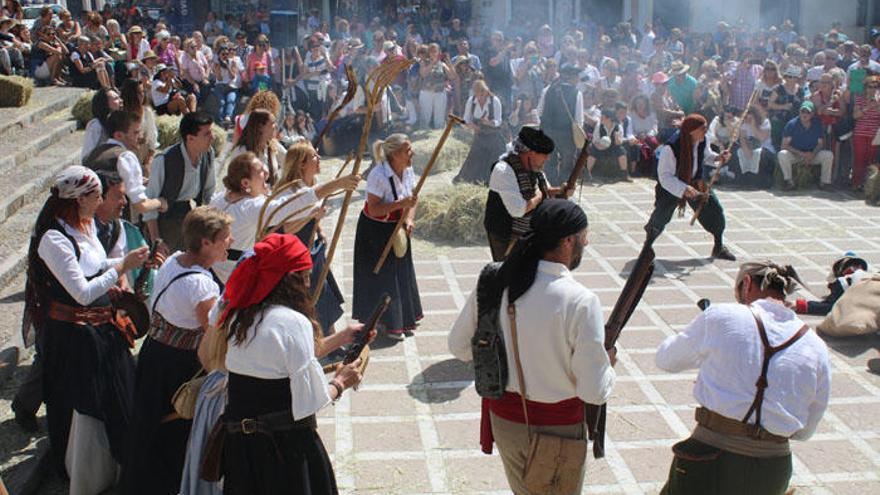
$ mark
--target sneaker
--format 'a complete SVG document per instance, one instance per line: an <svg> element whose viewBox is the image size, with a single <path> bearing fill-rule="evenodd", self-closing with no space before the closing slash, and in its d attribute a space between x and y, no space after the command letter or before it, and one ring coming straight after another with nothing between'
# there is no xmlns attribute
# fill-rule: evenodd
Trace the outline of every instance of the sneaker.
<svg viewBox="0 0 880 495"><path fill-rule="evenodd" d="M731 261L736 261L736 256L730 252L728 248L722 245L723 246L717 246L713 249L712 253L712 257L719 259Z"/></svg>

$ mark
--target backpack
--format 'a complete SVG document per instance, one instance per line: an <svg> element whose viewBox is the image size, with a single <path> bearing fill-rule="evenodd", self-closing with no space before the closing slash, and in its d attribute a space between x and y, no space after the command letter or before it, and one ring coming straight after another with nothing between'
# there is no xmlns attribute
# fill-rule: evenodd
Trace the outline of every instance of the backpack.
<svg viewBox="0 0 880 495"><path fill-rule="evenodd" d="M482 270L479 276L477 288L477 304L478 318L477 329L471 341L472 352L475 376L475 387L478 394L483 398L498 399L503 395L508 381L508 370L504 338L499 319L500 305L504 287L500 280L499 273L502 263L498 262L486 265Z"/></svg>

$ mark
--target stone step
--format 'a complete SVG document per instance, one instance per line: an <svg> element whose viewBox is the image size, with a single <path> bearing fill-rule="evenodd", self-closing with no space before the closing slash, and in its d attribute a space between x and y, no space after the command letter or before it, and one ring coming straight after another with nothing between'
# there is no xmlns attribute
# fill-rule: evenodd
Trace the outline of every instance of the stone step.
<svg viewBox="0 0 880 495"><path fill-rule="evenodd" d="M69 134L28 161L25 167L20 167L13 171L8 170L0 171L0 190L7 192L0 202L0 254L0 287L5 286L13 277L25 268L29 238L35 221L45 199L49 187L55 175L64 168L79 162L79 151L82 138L81 132Z"/></svg>
<svg viewBox="0 0 880 495"><path fill-rule="evenodd" d="M0 109L0 137L6 143L5 134L33 126L52 114L64 110L69 111L80 95L88 90L80 88L70 88L49 87L45 88L36 88L30 102L23 108L6 108Z"/></svg>
<svg viewBox="0 0 880 495"><path fill-rule="evenodd" d="M61 117L70 116L66 109L52 115L49 119L41 121L39 125L10 132L2 139L3 143L0 147L0 172L9 169L17 170L27 165L27 162L46 149L77 130L77 123L73 120L65 120ZM79 157L79 149L75 153Z"/></svg>

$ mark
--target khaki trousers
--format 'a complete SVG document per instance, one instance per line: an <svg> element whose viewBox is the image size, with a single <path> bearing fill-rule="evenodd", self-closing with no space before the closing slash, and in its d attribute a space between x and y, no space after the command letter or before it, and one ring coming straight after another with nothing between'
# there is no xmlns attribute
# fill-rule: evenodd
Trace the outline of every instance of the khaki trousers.
<svg viewBox="0 0 880 495"><path fill-rule="evenodd" d="M820 179L822 184L826 185L831 183L832 177L833 156L832 152L825 150L821 150L815 154L810 163L806 163L802 158L786 150L783 150L778 153L778 162L785 181L792 181L792 169L794 165L804 166L821 165L821 174Z"/></svg>
<svg viewBox="0 0 880 495"><path fill-rule="evenodd" d="M515 495L544 495L531 492L526 489L523 479L523 475L529 450L529 439L526 424L509 421L490 413L492 432L502 460L509 485ZM553 426L532 426L533 433L546 433L573 439L586 439L586 431L583 423ZM580 493L585 471L585 464L581 469L579 489L571 495Z"/></svg>

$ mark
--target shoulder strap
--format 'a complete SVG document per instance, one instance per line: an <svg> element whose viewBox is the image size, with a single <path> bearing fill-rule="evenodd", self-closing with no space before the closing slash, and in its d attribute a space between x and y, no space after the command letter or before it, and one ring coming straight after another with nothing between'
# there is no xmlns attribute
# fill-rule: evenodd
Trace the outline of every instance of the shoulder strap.
<svg viewBox="0 0 880 495"><path fill-rule="evenodd" d="M199 190L196 197L199 206L200 206L208 202L211 198L205 198L205 187L210 167L212 162L210 159L206 160L204 155L200 157L199 170ZM274 173L270 164L270 171L273 175ZM211 150L206 153L210 157ZM269 153L270 157L271 153Z"/></svg>
<svg viewBox="0 0 880 495"><path fill-rule="evenodd" d="M394 177L390 176L388 178L393 196L394 201L398 201L398 195L394 181Z"/></svg>
<svg viewBox="0 0 880 495"><path fill-rule="evenodd" d="M802 337L809 330L809 326L805 324L787 340L783 343L774 347L770 345L764 324L759 312L751 304L749 308L756 322L763 348L763 360L761 373L756 383L757 391L754 400L742 421L745 424L754 413L756 418L755 427L756 431L761 428L761 414L765 391L768 386L767 375L770 361L775 354L791 346Z"/></svg>
<svg viewBox="0 0 880 495"><path fill-rule="evenodd" d="M514 357L518 381L520 387L522 407L525 420L530 441L531 441L531 431L527 408L527 399L526 384L524 378L518 346L518 342L516 320L516 311L514 303L508 303L508 314L510 323L512 344L514 353Z"/></svg>
<svg viewBox="0 0 880 495"><path fill-rule="evenodd" d="M174 282L184 277L194 274L202 274L198 271L187 271L177 275L170 281L166 285L157 295L154 301L151 309L151 313L155 312L156 306L158 302L161 297Z"/></svg>

